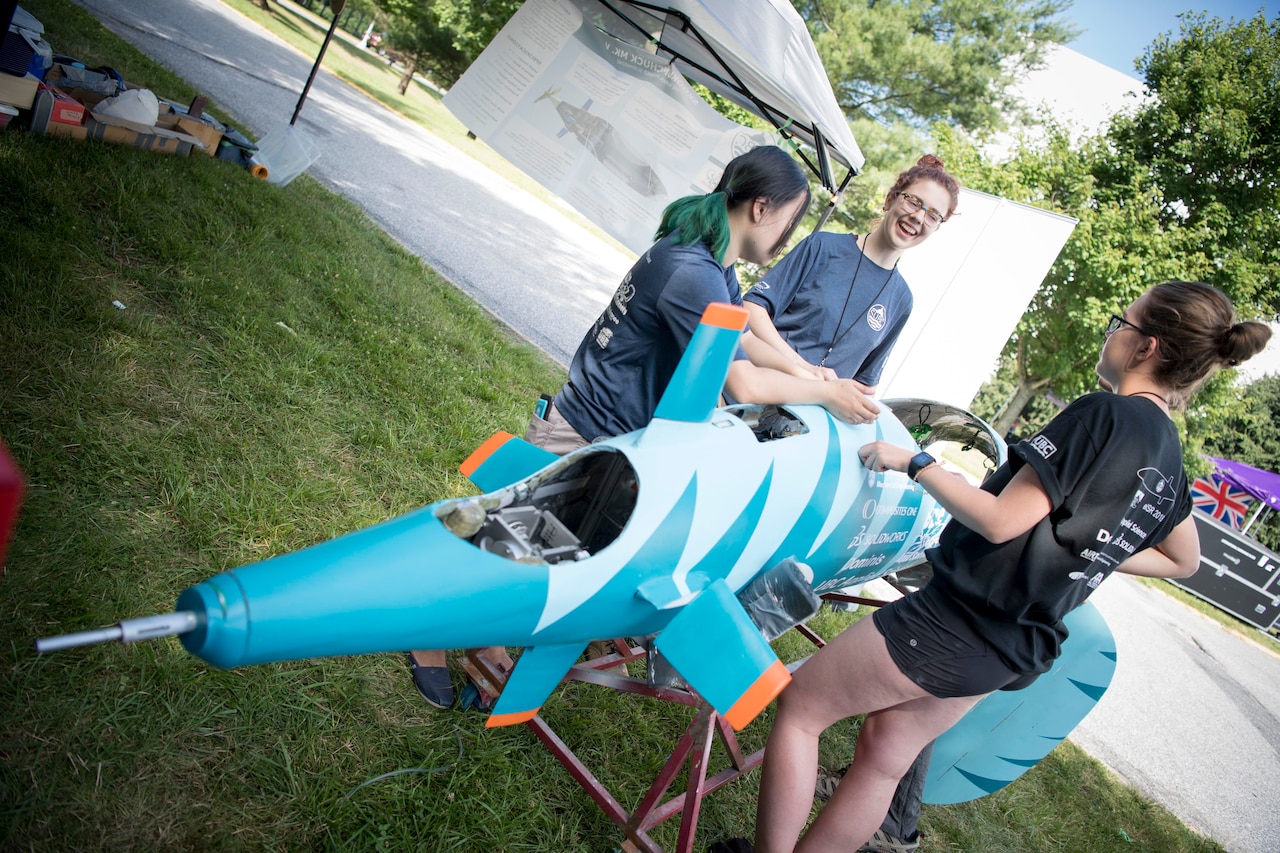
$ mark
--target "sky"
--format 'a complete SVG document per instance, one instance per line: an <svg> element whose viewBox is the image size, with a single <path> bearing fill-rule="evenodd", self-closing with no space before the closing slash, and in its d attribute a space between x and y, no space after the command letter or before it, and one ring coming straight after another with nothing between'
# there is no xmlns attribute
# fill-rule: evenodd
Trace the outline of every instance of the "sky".
<svg viewBox="0 0 1280 853"><path fill-rule="evenodd" d="M1066 47L1130 76L1138 77L1134 62L1158 36L1167 33L1177 36L1181 31L1181 23L1177 16L1184 11L1203 12L1226 21L1251 19L1261 8L1265 8L1268 19L1274 19L1280 9L1280 0L1125 0L1075 0L1061 18L1083 32Z"/></svg>

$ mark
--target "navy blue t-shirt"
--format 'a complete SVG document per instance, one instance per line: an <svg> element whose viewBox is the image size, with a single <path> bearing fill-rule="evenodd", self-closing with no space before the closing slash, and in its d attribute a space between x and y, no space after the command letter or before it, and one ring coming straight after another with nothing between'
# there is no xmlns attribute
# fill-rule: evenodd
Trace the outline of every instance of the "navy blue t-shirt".
<svg viewBox="0 0 1280 853"><path fill-rule="evenodd" d="M868 385L877 385L888 357L913 309L913 297L908 285L896 268L885 270L861 252L854 235L816 232L803 239L747 293L745 299L765 307L782 338L808 363L830 367L842 378L852 378Z"/></svg>
<svg viewBox="0 0 1280 853"><path fill-rule="evenodd" d="M555 398L555 405L567 421L587 441L624 434L645 426L651 419L679 361L701 319L704 309L713 302L743 303L734 267L722 267L703 244L677 245L670 234L652 246L627 273L610 302L581 343L571 363L568 381ZM747 358L740 346L734 358Z"/></svg>

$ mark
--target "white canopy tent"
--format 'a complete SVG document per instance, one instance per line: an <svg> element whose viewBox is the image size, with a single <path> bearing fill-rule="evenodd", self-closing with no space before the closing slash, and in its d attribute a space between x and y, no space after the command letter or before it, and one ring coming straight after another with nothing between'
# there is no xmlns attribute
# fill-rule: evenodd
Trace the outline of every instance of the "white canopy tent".
<svg viewBox="0 0 1280 853"><path fill-rule="evenodd" d="M659 55L671 56L682 74L772 123L775 127L809 145L816 157L815 163L804 150L798 152L829 190L837 190L829 160L833 158L851 170L841 183L860 172L865 161L840 108L804 22L788 0L662 0L652 3L636 0L596 0L613 15L602 23L614 37L634 43L641 35L653 45Z"/></svg>
<svg viewBox="0 0 1280 853"><path fill-rule="evenodd" d="M865 163L803 21L787 0L527 0L446 96L443 103L478 137L635 253L646 250L665 205L684 195L711 192L731 157L760 144L788 143L835 197ZM991 371L1002 346L1075 225L1075 220L979 193L963 191L958 212L942 232L905 258L901 266L915 294L915 311L883 376L880 391L886 396L935 399L965 408ZM775 133L744 128L712 110L688 85L691 79L772 123ZM849 170L838 184L832 173L837 162ZM816 228L821 229L835 202L833 197Z"/></svg>

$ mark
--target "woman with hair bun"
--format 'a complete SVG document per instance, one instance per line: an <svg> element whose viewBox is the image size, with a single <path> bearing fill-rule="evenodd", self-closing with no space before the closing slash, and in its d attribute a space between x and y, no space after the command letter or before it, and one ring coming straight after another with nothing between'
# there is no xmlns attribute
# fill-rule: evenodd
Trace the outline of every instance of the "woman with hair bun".
<svg viewBox="0 0 1280 853"><path fill-rule="evenodd" d="M951 726L985 695L1050 669L1067 634L1062 619L1114 571L1149 577L1187 577L1199 568L1199 546L1177 429L1170 418L1218 368L1236 366L1264 348L1272 332L1262 323L1237 321L1232 303L1216 288L1196 282L1166 282L1147 291L1106 326L1097 371L1103 390L1078 398L1038 433L1010 447L1010 459L979 488L944 470L927 454L878 440L858 451L869 472L904 471L952 514L938 545L927 554L934 570L930 583L856 623L808 659L779 698L777 717L767 744L757 816L755 853L856 850L878 827L898 781L922 747ZM866 713L852 764L822 812L801 838L811 808L820 734L837 721Z"/></svg>
<svg viewBox="0 0 1280 853"><path fill-rule="evenodd" d="M960 186L936 156L924 154L916 165L900 173L883 201L883 216L866 235L815 232L804 239L744 296L754 337L779 352L797 375L855 379L867 396L875 392L885 363L913 308L912 292L896 266L904 253L929 239L957 210Z"/></svg>

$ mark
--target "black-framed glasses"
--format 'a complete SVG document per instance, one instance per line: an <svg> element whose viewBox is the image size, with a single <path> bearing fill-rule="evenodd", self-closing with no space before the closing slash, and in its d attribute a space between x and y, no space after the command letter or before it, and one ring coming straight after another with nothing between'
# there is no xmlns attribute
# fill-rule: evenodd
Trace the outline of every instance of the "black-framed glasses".
<svg viewBox="0 0 1280 853"><path fill-rule="evenodd" d="M1118 331L1124 326L1130 327L1144 336L1152 337L1152 335L1137 325L1127 320L1120 316L1111 314L1109 322L1104 331L1104 337L1109 337Z"/></svg>
<svg viewBox="0 0 1280 853"><path fill-rule="evenodd" d="M923 212L926 225L932 228L936 228L946 221L946 217L937 209L925 205L922 199L912 194L903 192L899 197L910 212Z"/></svg>

